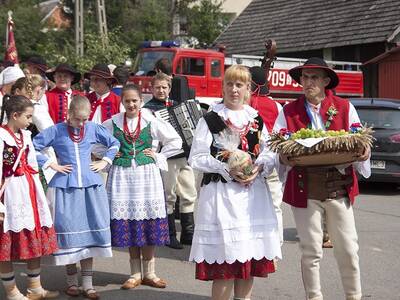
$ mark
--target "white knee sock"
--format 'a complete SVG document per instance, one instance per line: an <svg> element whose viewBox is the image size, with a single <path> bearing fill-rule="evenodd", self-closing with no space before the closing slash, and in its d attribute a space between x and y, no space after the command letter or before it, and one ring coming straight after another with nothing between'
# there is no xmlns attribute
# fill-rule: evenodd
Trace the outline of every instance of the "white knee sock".
<svg viewBox="0 0 400 300"><path fill-rule="evenodd" d="M35 294L42 294L44 291L42 287L40 279L40 275L41 269L39 268L35 269L32 270L28 269L27 270L28 279L27 277L28 284L28 289L27 287L28 292Z"/></svg>
<svg viewBox="0 0 400 300"><path fill-rule="evenodd" d="M68 265L66 266L67 278L67 286L69 287L74 286L78 287L79 283L78 282L78 272L76 264L72 264L74 265Z"/></svg>
<svg viewBox="0 0 400 300"><path fill-rule="evenodd" d="M155 273L155 258L150 259L152 260L143 260L143 277L151 280L155 280L155 281L159 280Z"/></svg>
<svg viewBox="0 0 400 300"><path fill-rule="evenodd" d="M9 300L14 300L27 299L20 292L16 285L15 277L14 272L9 272L11 273L0 273L0 277L6 292L7 298Z"/></svg>
<svg viewBox="0 0 400 300"><path fill-rule="evenodd" d="M137 280L141 280L142 279L141 266L141 259L139 258L133 258L135 259L130 259L130 263L131 273L130 278Z"/></svg>

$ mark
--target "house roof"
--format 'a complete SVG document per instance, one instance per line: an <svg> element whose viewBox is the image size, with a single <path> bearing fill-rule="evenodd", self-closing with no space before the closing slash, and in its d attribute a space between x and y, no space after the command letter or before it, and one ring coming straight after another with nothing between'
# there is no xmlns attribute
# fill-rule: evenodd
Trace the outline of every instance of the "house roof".
<svg viewBox="0 0 400 300"><path fill-rule="evenodd" d="M261 55L264 51L264 40L271 38L276 40L279 52L283 53L313 50L333 47L380 42L393 42L400 33L400 6L398 0L336 0L332 1L320 0L293 0L289 1L275 0L253 0L247 7L217 39L216 43L226 44L228 54L236 54Z"/></svg>
<svg viewBox="0 0 400 300"><path fill-rule="evenodd" d="M364 65L366 65L376 63L395 53L400 52L400 46L397 46L375 57L364 63Z"/></svg>

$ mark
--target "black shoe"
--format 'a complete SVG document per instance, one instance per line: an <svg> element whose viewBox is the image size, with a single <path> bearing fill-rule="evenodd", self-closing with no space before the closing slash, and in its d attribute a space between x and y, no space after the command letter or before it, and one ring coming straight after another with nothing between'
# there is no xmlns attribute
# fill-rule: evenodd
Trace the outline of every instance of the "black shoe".
<svg viewBox="0 0 400 300"><path fill-rule="evenodd" d="M192 241L194 232L194 218L193 213L181 213L181 225L182 229L181 236L180 240L181 244L188 245L192 245Z"/></svg>
<svg viewBox="0 0 400 300"><path fill-rule="evenodd" d="M175 218L174 214L172 213L173 214L168 214L168 218L169 234L170 240L169 244L165 245L167 246L174 249L183 249L183 245L178 241L176 237Z"/></svg>

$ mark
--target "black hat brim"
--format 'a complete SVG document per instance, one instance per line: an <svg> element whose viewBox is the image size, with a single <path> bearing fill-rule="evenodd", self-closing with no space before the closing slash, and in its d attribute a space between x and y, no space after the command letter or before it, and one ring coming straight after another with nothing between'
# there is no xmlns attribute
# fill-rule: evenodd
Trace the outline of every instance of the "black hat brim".
<svg viewBox="0 0 400 300"><path fill-rule="evenodd" d="M332 69L328 67L317 65L302 65L304 66L299 66L291 69L289 70L289 74L297 83L301 84L300 79L302 72L303 69L321 69L325 71L330 79L329 83L326 87L326 89L334 89L339 83L339 78L335 71Z"/></svg>
<svg viewBox="0 0 400 300"><path fill-rule="evenodd" d="M73 85L79 82L81 78L81 74L69 65L58 65L54 70L46 72L46 75L48 79L54 82L55 82L54 77L55 73L58 72L67 72L73 75L73 79L71 83L71 85Z"/></svg>
<svg viewBox="0 0 400 300"><path fill-rule="evenodd" d="M106 80L110 80L112 83L116 83L117 82L116 78L112 75L106 74L104 72L100 72L96 70L91 70L91 71L84 73L84 78L90 80L90 76L97 76Z"/></svg>

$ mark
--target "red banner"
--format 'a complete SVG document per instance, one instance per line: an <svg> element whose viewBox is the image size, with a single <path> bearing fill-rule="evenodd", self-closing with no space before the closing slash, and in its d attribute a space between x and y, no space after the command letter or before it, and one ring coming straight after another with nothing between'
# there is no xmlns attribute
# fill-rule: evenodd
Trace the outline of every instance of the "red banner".
<svg viewBox="0 0 400 300"><path fill-rule="evenodd" d="M14 24L12 20L11 14L9 11L9 15L7 27L6 48L5 56L4 57L4 61L10 61L14 63L14 64L18 64L18 55L15 42L13 28L14 30Z"/></svg>

